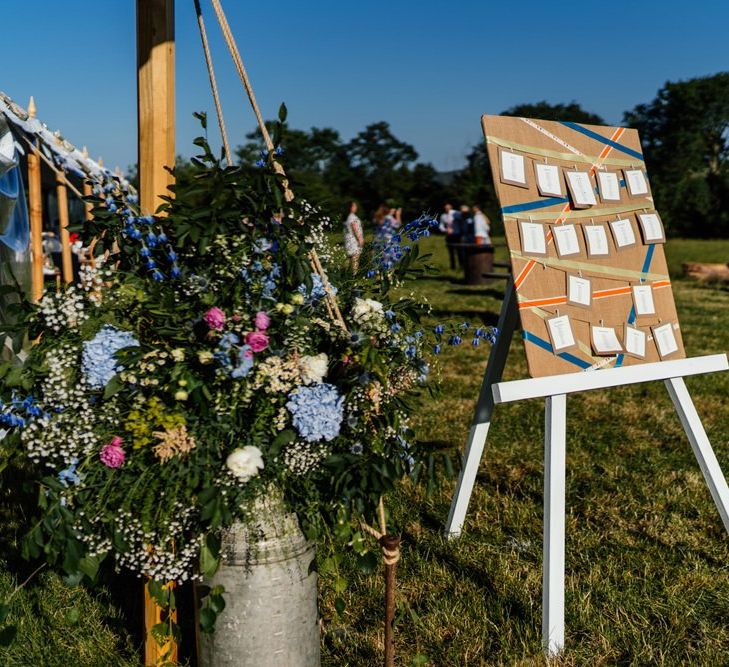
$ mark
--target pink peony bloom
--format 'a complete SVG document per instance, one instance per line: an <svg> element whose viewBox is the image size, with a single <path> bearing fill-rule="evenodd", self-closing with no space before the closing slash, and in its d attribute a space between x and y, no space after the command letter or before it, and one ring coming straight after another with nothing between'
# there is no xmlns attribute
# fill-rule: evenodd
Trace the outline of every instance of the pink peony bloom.
<svg viewBox="0 0 729 667"><path fill-rule="evenodd" d="M220 308L212 307L205 314L203 318L206 323L210 328L218 331L223 329L226 319L225 313Z"/></svg>
<svg viewBox="0 0 729 667"><path fill-rule="evenodd" d="M245 341L251 348L253 352L260 352L267 348L269 343L268 336L262 332L251 332L246 335Z"/></svg>
<svg viewBox="0 0 729 667"><path fill-rule="evenodd" d="M123 464L126 456L124 451L121 447L122 439L118 437L114 437L111 442L103 447L100 453L100 459L103 464L111 468L118 468Z"/></svg>
<svg viewBox="0 0 729 667"><path fill-rule="evenodd" d="M267 330L270 324L270 319L266 312L262 311L256 313L254 324L257 330L263 332Z"/></svg>

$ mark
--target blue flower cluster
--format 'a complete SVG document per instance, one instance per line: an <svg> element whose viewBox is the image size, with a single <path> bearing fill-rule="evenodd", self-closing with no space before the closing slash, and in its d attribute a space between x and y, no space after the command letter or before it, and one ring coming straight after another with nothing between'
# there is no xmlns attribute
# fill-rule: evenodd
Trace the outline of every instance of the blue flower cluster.
<svg viewBox="0 0 729 667"><path fill-rule="evenodd" d="M74 458L68 467L60 471L57 476L62 485L66 487L70 485L76 485L80 483L81 477L77 471L78 459Z"/></svg>
<svg viewBox="0 0 729 667"><path fill-rule="evenodd" d="M310 291L304 283L298 286L297 291L304 296L307 304L315 304L322 300L326 297L326 290L320 276L315 273L311 273L312 286ZM333 295L337 295L337 288L330 283L329 285Z"/></svg>
<svg viewBox="0 0 729 667"><path fill-rule="evenodd" d="M254 358L252 350L250 346L246 344L239 347L240 339L238 335L231 332L224 334L218 344L217 349L213 354L213 357L220 366L233 378L238 379L247 377L252 369L254 364Z"/></svg>
<svg viewBox="0 0 729 667"><path fill-rule="evenodd" d="M143 265L150 273L152 279L157 282L162 282L166 278L157 261L153 256L156 251L158 259L163 258L169 266L169 276L174 279L181 277L182 272L177 263L178 256L172 247L164 230L159 229L157 234L153 230L155 220L153 216L145 216L139 217L127 206L121 212L125 225L124 232L127 237L140 242L141 246L139 253L143 261ZM107 207L112 210L111 206L107 201Z"/></svg>
<svg viewBox="0 0 729 667"><path fill-rule="evenodd" d="M251 286L258 286L262 292L260 297L275 300L274 293L277 287L277 281L280 277L281 273L280 266L274 263L268 272L261 261L255 260L249 266L241 269L240 274L244 281ZM260 254L272 247L271 244L263 239L260 239L254 244L253 251ZM257 248L255 244L259 244Z"/></svg>
<svg viewBox="0 0 729 667"><path fill-rule="evenodd" d="M47 413L43 411L34 398L29 396L23 399L13 396L10 403L6 404L0 401L0 426L8 429L17 427L24 428L32 419L40 417L48 417Z"/></svg>
<svg viewBox="0 0 729 667"><path fill-rule="evenodd" d="M329 441L338 436L343 418L343 408L344 398L340 396L335 386L325 383L308 386L300 386L290 394L286 406L292 416L294 426L302 437L309 442L324 440Z"/></svg>
<svg viewBox="0 0 729 667"><path fill-rule="evenodd" d="M82 369L87 381L92 388L103 388L116 373L123 368L118 363L115 354L118 350L140 345L131 332L122 331L111 325L104 325L92 340L84 342L82 357Z"/></svg>
<svg viewBox="0 0 729 667"><path fill-rule="evenodd" d="M472 346L478 347L483 339L491 345L495 344L499 332L497 327L487 327L489 328L478 327L473 332L473 337L471 341ZM446 332L446 327L442 324L437 324L433 330L437 337L437 341L433 348L434 354L438 354L442 351L441 336ZM461 344L463 340L457 331L449 335L447 341L449 346L457 346ZM471 328L470 323L464 322L456 329L464 334Z"/></svg>
<svg viewBox="0 0 729 667"><path fill-rule="evenodd" d="M421 216L405 225L400 233L392 235L389 239L375 245L376 258L375 256L376 268L369 269L366 277L371 278L382 272L386 272L392 269L412 248L408 245L402 245L403 236L415 243L424 237L430 236L432 228L437 227L439 221L426 214L422 214Z"/></svg>

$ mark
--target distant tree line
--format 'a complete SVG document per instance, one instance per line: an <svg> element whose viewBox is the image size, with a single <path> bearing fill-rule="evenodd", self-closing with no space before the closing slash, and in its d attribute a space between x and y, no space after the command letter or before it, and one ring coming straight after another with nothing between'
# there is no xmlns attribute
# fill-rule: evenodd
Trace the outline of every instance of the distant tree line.
<svg viewBox="0 0 729 667"><path fill-rule="evenodd" d="M285 151L284 163L297 195L321 204L336 218L343 216L346 201L357 200L366 220L382 203L402 207L405 218L416 216L423 211L439 212L446 201L455 205L479 203L491 220L494 231L498 232L500 218L484 142L479 142L468 154L463 169L440 174L431 164L420 162L415 147L395 137L388 123L381 121L368 126L346 142L335 129L314 127L307 131L284 126L281 143ZM729 72L706 77L664 84L654 100L624 113L623 124L637 129L640 133L656 205L671 235L699 237L729 237ZM502 112L506 115L604 125L602 117L584 110L578 103L558 104L539 102L515 106ZM259 159L263 145L258 131L247 134L247 142L236 150L237 159L250 165Z"/></svg>

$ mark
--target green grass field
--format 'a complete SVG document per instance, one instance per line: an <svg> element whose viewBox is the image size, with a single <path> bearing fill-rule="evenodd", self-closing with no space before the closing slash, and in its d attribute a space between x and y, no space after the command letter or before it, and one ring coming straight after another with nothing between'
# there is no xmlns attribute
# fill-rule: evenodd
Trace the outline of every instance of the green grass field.
<svg viewBox="0 0 729 667"><path fill-rule="evenodd" d="M568 403L566 633L565 665L729 665L729 541L662 382L570 396ZM462 537L452 543L441 537L456 480L443 481L430 498L415 485L405 484L387 503L393 523L403 530L403 557L398 568L397 665L544 665L541 648L543 400L497 406ZM729 257L728 241L671 240L666 247L685 344L690 356L726 351L729 346L729 292L680 279L682 261L726 261ZM324 665L372 666L381 661L383 576L363 577L350 567L346 575L353 583L344 595L347 605L342 616L334 612L331 582L324 578L321 606L327 627L324 643ZM415 416L421 440L460 459L489 350L466 345L441 356L442 397L426 403ZM419 290L430 299L436 317L494 324L503 294L503 281L488 287L466 287L450 281L458 275L445 269L439 277L419 282ZM729 472L729 373L686 379L723 469ZM523 349L518 339L512 344L505 379L527 377ZM427 243L441 269L446 267L442 238L432 238Z"/></svg>
<svg viewBox="0 0 729 667"><path fill-rule="evenodd" d="M729 665L729 541L663 386L657 383L570 396L568 403L566 653L559 665ZM456 480L443 480L429 497L422 488L406 482L387 502L392 524L403 532L403 557L398 567L397 665L449 666L480 665L542 665L541 622L543 402L536 400L497 407L462 538L451 543L441 537ZM0 664L77 667L138 664L129 633L131 616L116 608L107 594L67 588L55 575L44 574L14 596L10 619L19 625L19 638L9 651L0 651ZM341 615L334 610L333 578L328 574L321 578L320 610L324 618L323 665L369 667L382 663L382 573L363 577L345 557L342 571L351 584L343 595L347 606ZM729 291L680 280L682 261L725 261L729 256L729 241L671 240L666 247L687 351L692 356L726 351L729 346ZM489 350L464 345L441 356L442 395L427 400L414 416L420 437L430 449L460 458ZM419 282L417 288L432 304L434 318L495 325L503 292L503 281L484 288L459 285L459 273L448 271L442 237L425 242L442 274ZM689 378L687 382L724 470L729 473L729 373ZM522 344L512 344L506 379L527 377ZM17 545L18 527L2 521L3 543ZM0 569L0 600L18 583ZM2 505L12 514L13 500L5 489ZM496 260L506 260L506 249L501 247Z"/></svg>

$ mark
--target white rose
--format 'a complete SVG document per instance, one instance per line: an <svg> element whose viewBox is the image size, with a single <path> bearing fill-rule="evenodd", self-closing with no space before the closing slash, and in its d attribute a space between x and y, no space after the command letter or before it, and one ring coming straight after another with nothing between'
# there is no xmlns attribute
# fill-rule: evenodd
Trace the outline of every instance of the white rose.
<svg viewBox="0 0 729 667"><path fill-rule="evenodd" d="M264 469L264 463L262 457L262 453L256 446L248 446L236 449L226 458L226 465L233 475L242 481L247 481L258 474L259 470Z"/></svg>
<svg viewBox="0 0 729 667"><path fill-rule="evenodd" d="M384 315L382 303L371 299L364 299L356 298L352 311L353 320L361 324L365 323L371 320L380 320Z"/></svg>
<svg viewBox="0 0 729 667"><path fill-rule="evenodd" d="M321 383L328 370L328 358L325 352L314 356L304 356L299 359L299 369L302 380L305 384Z"/></svg>
<svg viewBox="0 0 729 667"><path fill-rule="evenodd" d="M185 355L185 350L182 348L178 348L171 351L171 355L174 361L179 362L184 361Z"/></svg>

